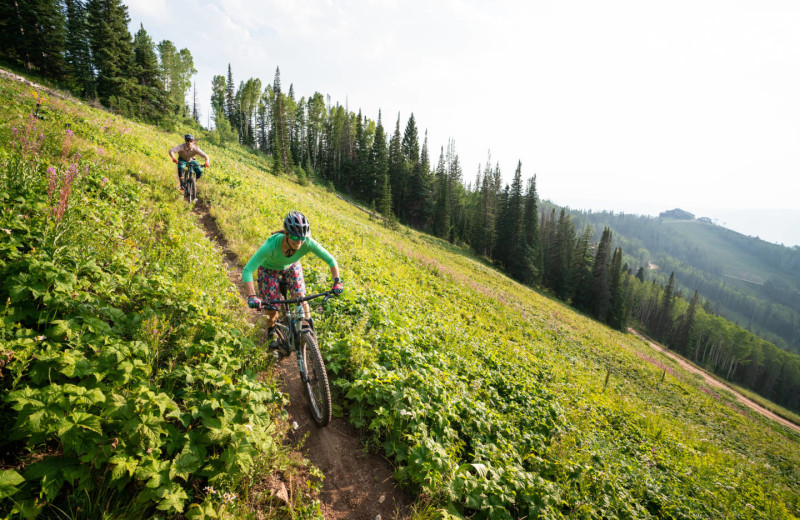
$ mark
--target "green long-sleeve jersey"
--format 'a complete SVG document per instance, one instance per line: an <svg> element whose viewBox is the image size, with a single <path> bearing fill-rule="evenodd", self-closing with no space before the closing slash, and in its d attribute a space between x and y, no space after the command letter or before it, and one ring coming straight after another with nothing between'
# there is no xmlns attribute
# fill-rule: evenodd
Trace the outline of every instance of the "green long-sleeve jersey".
<svg viewBox="0 0 800 520"><path fill-rule="evenodd" d="M310 237L306 238L296 252L290 257L284 256L281 246L284 237L283 233L275 233L267 239L246 264L242 272L242 281L247 282L252 282L254 272L260 267L271 270L283 270L299 260L309 252L313 253L327 264L331 268L337 266L335 258L321 245Z"/></svg>

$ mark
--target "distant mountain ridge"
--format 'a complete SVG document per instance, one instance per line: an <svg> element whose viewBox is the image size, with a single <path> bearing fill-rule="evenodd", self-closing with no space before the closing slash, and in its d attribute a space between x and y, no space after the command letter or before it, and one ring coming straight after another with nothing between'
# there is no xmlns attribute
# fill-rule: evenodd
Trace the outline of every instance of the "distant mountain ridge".
<svg viewBox="0 0 800 520"><path fill-rule="evenodd" d="M620 213L571 211L577 227L591 225L597 238L605 225L612 229L616 246L622 247L629 266L633 271L643 266L649 278L664 284L673 271L679 288L688 299L695 290L708 302L707 306L722 316L737 323L782 348L800 353L800 248L790 248L747 236L715 224L708 218L696 219L693 213L677 208L660 213L658 218ZM649 269L653 264L659 269Z"/></svg>
<svg viewBox="0 0 800 520"><path fill-rule="evenodd" d="M678 208L660 213L658 218L663 219L667 219L669 218L683 220L692 220L695 218L694 214L684 210Z"/></svg>

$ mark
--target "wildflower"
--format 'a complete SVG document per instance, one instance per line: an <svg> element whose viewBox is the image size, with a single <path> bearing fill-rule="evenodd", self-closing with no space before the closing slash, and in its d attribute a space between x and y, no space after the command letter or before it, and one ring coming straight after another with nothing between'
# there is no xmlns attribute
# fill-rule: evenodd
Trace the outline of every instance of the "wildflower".
<svg viewBox="0 0 800 520"><path fill-rule="evenodd" d="M295 421L293 421L292 424L292 428L293 430L297 430L299 427L298 423Z"/></svg>
<svg viewBox="0 0 800 520"><path fill-rule="evenodd" d="M230 492L226 492L223 496L224 501L230 503L234 502L237 498L237 494L235 493Z"/></svg>
<svg viewBox="0 0 800 520"><path fill-rule="evenodd" d="M48 188L47 190L49 199L52 199L55 191L58 179L57 173L54 167L47 167L48 184Z"/></svg>
<svg viewBox="0 0 800 520"><path fill-rule="evenodd" d="M403 409L400 411L400 415L405 416L413 416L414 414L414 413L405 409Z"/></svg>
<svg viewBox="0 0 800 520"><path fill-rule="evenodd" d="M35 337L35 339L38 341L44 341L46 338L47 337L43 335L40 335Z"/></svg>
<svg viewBox="0 0 800 520"><path fill-rule="evenodd" d="M215 494L217 493L213 486L206 486L204 489L204 491L208 494Z"/></svg>
<svg viewBox="0 0 800 520"><path fill-rule="evenodd" d="M2 228L0 228L4 232L9 235L13 234L12 233L12 231L8 229Z"/></svg>
<svg viewBox="0 0 800 520"><path fill-rule="evenodd" d="M150 446L146 451L147 454L152 454L153 450L152 446L151 448Z"/></svg>
<svg viewBox="0 0 800 520"><path fill-rule="evenodd" d="M252 432L253 430L253 425L251 424L247 424L246 423L245 428L249 430L248 431Z"/></svg>

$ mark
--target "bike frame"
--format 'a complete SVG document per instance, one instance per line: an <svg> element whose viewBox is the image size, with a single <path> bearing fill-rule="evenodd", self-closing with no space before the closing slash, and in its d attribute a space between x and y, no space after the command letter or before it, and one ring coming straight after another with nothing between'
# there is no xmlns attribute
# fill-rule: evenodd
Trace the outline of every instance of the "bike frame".
<svg viewBox="0 0 800 520"><path fill-rule="evenodd" d="M289 306L293 304L299 304L323 297L323 303L333 296L332 290L299 298L277 300L273 300L268 303L272 305L280 306L279 312L286 316L286 324L282 323L281 320L276 321L275 326L285 330L287 340L290 350L295 352L301 379L304 384L308 383L308 378L305 365L299 350L300 346L300 335L304 333L301 328L300 323L304 316L298 316Z"/></svg>

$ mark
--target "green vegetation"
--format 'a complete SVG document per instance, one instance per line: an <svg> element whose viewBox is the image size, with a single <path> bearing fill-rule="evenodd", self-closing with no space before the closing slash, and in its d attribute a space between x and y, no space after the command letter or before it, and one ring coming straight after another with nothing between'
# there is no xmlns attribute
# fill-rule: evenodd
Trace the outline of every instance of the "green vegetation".
<svg viewBox="0 0 800 520"><path fill-rule="evenodd" d="M411 194L392 172L416 172L428 179L427 142L416 159L415 124L400 139L399 120L389 144L369 138L383 134L382 125L322 104L317 139L320 149L295 163L290 132L261 149L270 156L237 146L203 145L214 161L199 187L233 252L244 262L291 209L301 209L311 220L313 232L339 260L348 291L318 315L321 345L344 413L367 434L368 444L396 463L398 477L437 518L735 518L792 519L800 516L800 436L749 411L728 394L714 392L639 340L611 329L508 278L455 243L466 242L497 258L525 258L520 276L539 272L572 299L580 294L587 307L622 328L622 254L608 229L594 255L586 232L576 239L569 215L552 212L537 232L535 182L522 183L520 168L509 190L499 190L499 168L487 168L475 193L465 191L453 146L439 154L436 198L407 206ZM226 278L218 251L204 239L174 189L174 171L165 151L181 139L58 99L44 104L44 121L27 118L34 105L31 94L2 80L2 211L0 215L4 313L2 333L2 467L0 475L1 512L18 517L65 513L67 517L148 517L183 512L198 519L231 510L235 516L283 514L250 491L271 476L300 471L286 454L281 394L254 375L265 365L241 310L244 306ZM403 222L439 213L438 239L401 226L386 227L316 184L373 189L383 208L396 208ZM372 150L370 164L382 168L381 185L343 174L359 166L337 148L348 128L362 129L354 147ZM329 286L326 265L311 260L304 265L310 290ZM314 517L315 503L299 489L293 517ZM501 247L519 244L556 256L537 256L535 250L505 257ZM655 300L663 308L679 308L670 289ZM296 165L308 162L311 186L302 186ZM565 285L565 273L581 273L588 284ZM272 91L280 94L278 73Z"/></svg>
<svg viewBox="0 0 800 520"><path fill-rule="evenodd" d="M512 281L447 242L404 228L393 231L324 190L304 187L270 171L237 150L208 147L217 165L202 188L233 251L244 261L290 209L302 209L312 222L312 231L339 260L347 286L346 297L333 302L318 322L322 346L350 421L371 433L371 444L398 464L397 476L436 508L440 517L466 515L485 518L727 518L792 518L798 515L798 436L745 410L730 396L709 391L667 359L659 359L675 376L642 360L654 357L647 344L611 330ZM311 261L305 265L312 284L328 284L325 266Z"/></svg>
<svg viewBox="0 0 800 520"><path fill-rule="evenodd" d="M319 504L304 496L316 485L304 478L294 480L296 504L274 503L257 490L270 475L308 475L308 469L290 453L286 442L285 398L271 381L256 376L266 365L262 350L251 338L254 332L243 315L239 294L228 281L219 253L195 225L195 217L175 195L173 163L165 161L167 147L177 139L99 111L56 98L40 99L36 93L3 79L0 83L0 333L0 516L7 518L174 518L181 512L188 518L216 518L227 512L240 519L255 509L278 516L290 508L311 518ZM29 115L38 99L42 102L38 119Z"/></svg>

